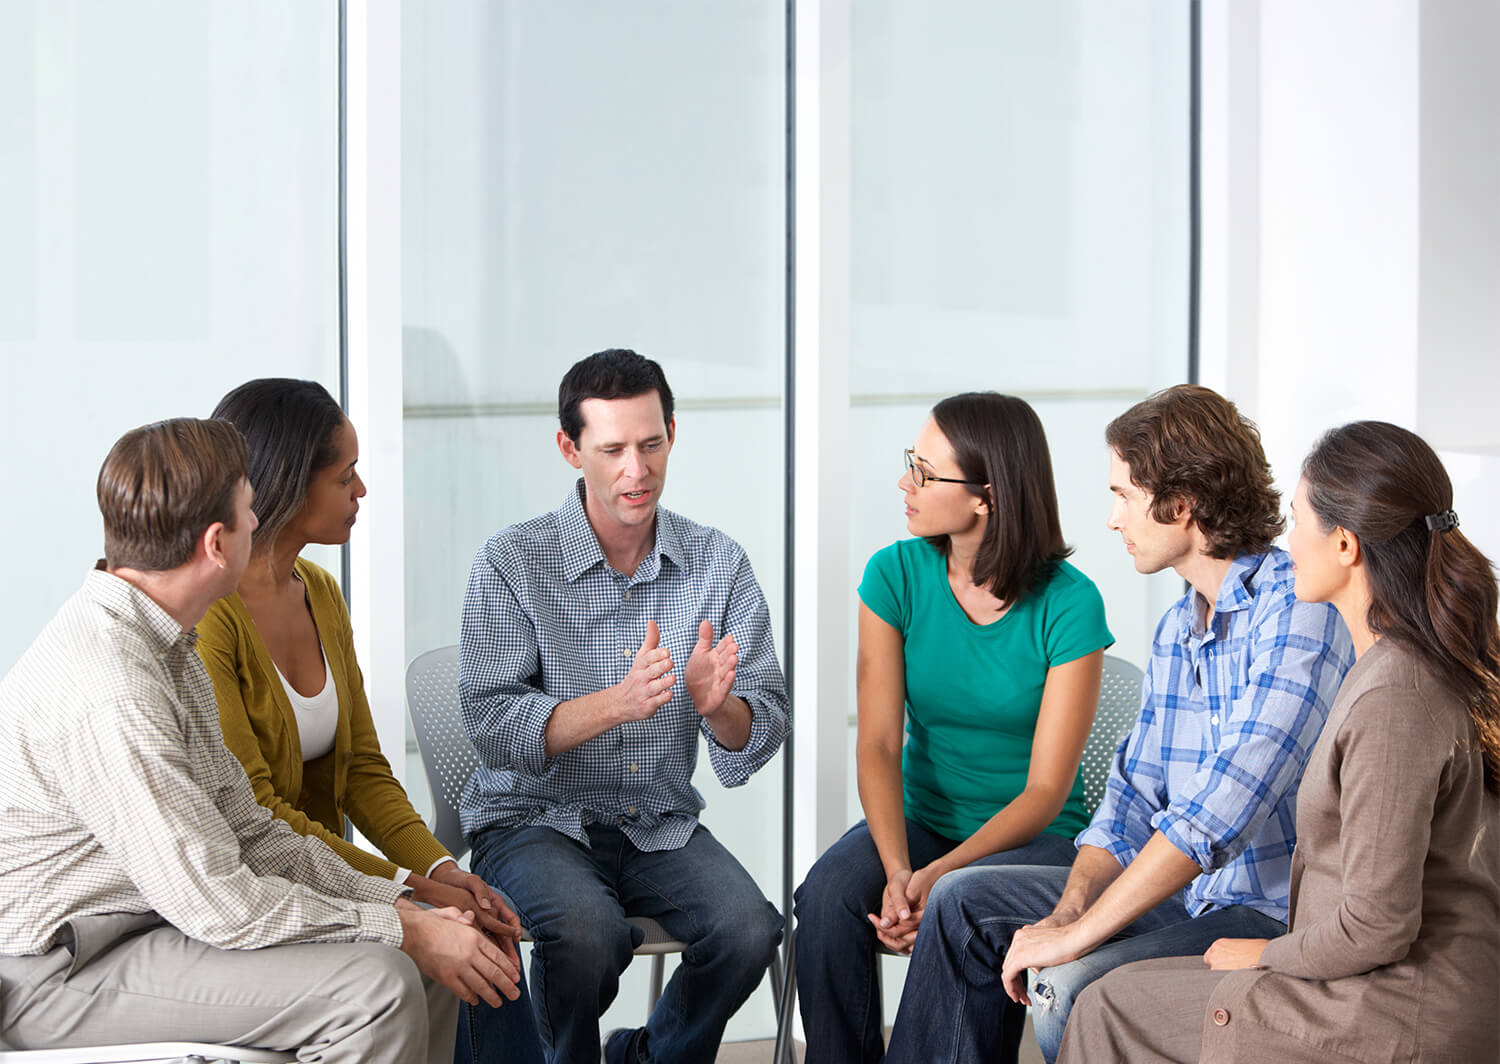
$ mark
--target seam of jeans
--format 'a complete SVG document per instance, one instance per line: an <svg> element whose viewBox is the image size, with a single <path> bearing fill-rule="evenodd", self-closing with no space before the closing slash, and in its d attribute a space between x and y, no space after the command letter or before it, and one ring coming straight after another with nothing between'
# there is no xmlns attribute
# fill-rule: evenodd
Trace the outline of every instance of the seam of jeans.
<svg viewBox="0 0 1500 1064"><path fill-rule="evenodd" d="M964 1026L964 1016L967 1006L968 979L965 973L969 957L969 947L976 934L976 929L971 926L968 930L960 948L961 952L958 1007L955 1013L955 1024L949 1036L949 1042L951 1053L948 1059L952 1064L958 1064L959 1056L959 1036Z"/></svg>

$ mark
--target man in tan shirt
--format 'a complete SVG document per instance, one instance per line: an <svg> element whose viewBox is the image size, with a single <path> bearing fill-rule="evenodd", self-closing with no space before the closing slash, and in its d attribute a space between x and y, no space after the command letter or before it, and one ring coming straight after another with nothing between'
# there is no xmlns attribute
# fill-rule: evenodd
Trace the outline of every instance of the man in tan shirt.
<svg viewBox="0 0 1500 1064"><path fill-rule="evenodd" d="M356 873L321 841L298 835L257 803L241 766L224 746L211 684L194 649L196 624L214 600L234 589L248 559L254 524L244 442L229 423L180 419L132 430L113 447L97 480L107 556L0 684L0 1042L24 1048L178 1039L282 1049L323 1061L403 1062L450 1059L457 1000L516 998L515 951L488 940L460 911L418 909L393 882Z"/></svg>

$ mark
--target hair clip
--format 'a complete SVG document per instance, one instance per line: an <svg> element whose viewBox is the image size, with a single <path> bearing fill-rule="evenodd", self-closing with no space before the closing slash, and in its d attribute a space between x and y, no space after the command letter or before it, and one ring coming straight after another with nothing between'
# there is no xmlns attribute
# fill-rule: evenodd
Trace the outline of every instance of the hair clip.
<svg viewBox="0 0 1500 1064"><path fill-rule="evenodd" d="M1426 516L1425 522L1428 529L1432 531L1444 532L1459 526L1459 521L1455 511L1451 508L1438 513Z"/></svg>

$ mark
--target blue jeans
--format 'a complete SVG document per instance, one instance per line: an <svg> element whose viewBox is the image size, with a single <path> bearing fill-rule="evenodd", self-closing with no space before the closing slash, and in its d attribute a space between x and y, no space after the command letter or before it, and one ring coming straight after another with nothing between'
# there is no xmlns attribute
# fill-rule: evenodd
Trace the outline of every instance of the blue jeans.
<svg viewBox="0 0 1500 1064"><path fill-rule="evenodd" d="M819 858L796 893L797 939L797 987L807 1044L807 1064L826 1062L879 1062L884 1054L878 968L878 943L866 914L879 911L887 878L865 821L860 821ZM975 866L1010 864L1070 864L1075 851L1070 838L1044 833L1025 846L984 857ZM909 857L915 870L953 850L958 842L936 834L909 818L906 822ZM1017 1020L1007 1026L1019 1041L1024 1009L1007 1001ZM919 941L926 933L925 917Z"/></svg>
<svg viewBox="0 0 1500 1064"><path fill-rule="evenodd" d="M998 869L964 869L944 877L932 893L899 1009L889 1051L891 1062L929 1063L1015 1061L1014 1053L1003 1055L1010 1015L1001 1006L1008 1001L1001 979L1004 956L1015 931L1050 914L1065 887L1067 867L1010 867ZM1219 937L1271 937L1285 933L1284 924L1244 905L1218 909L1192 919L1176 895L1146 913L1087 956L1040 972L1032 995L1034 1031L1045 1059L1055 1060L1071 1005L1086 986L1109 970L1129 962L1148 958L1199 954Z"/></svg>
<svg viewBox="0 0 1500 1064"><path fill-rule="evenodd" d="M474 870L509 896L521 920L534 939L531 980L538 1029L554 1064L593 1064L600 1058L599 1017L616 996L619 979L642 935L623 914L652 917L685 945L681 962L633 1048L637 1060L713 1064L726 1022L759 984L781 938L782 918L740 864L700 825L682 849L651 852L638 850L616 826L588 825L589 847L547 827L490 828L473 839Z"/></svg>
<svg viewBox="0 0 1500 1064"><path fill-rule="evenodd" d="M542 1064L544 1058L531 1001L523 975L518 984L521 996L515 1001L504 1001L501 1008L493 1008L482 1001L473 1007L461 1001L455 1043L454 1064L492 1064L503 1061L507 1064Z"/></svg>

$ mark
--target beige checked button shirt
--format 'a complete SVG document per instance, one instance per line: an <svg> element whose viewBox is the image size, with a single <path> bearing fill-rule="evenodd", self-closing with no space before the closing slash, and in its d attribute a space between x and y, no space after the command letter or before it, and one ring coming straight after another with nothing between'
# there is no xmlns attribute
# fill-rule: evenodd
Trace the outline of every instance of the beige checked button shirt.
<svg viewBox="0 0 1500 1064"><path fill-rule="evenodd" d="M212 685L193 647L196 640L145 594L119 577L95 570L0 684L0 954L35 955L53 948L76 916L156 913L190 937L221 948L254 948L296 942L376 941L399 946L402 932L393 904L404 888L354 871L319 840L298 835L257 803L243 769L223 744Z"/></svg>

